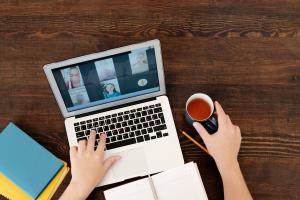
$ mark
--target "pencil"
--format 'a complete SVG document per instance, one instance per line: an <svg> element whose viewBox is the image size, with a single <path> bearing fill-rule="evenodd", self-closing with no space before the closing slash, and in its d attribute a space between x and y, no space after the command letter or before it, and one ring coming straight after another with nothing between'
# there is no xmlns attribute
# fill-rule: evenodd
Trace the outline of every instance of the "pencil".
<svg viewBox="0 0 300 200"><path fill-rule="evenodd" d="M209 153L207 149L200 144L194 139L192 137L182 130L180 130L182 134L188 138L190 140L196 145L209 155Z"/></svg>

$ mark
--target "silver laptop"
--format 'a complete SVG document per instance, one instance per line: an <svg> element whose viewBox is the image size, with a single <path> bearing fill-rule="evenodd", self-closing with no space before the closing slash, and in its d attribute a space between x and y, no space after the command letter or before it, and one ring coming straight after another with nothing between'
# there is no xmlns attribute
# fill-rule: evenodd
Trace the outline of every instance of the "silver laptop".
<svg viewBox="0 0 300 200"><path fill-rule="evenodd" d="M70 146L78 145L78 141L88 138L92 129L96 130L97 134L96 139L98 144L100 134L105 132L107 136L105 156L119 154L122 158L112 168L99 186L110 184L134 177L160 172L180 165L184 162L174 122L169 102L166 93L162 58L159 39L146 42L118 48L45 65L44 70L60 109L65 119L65 126Z"/></svg>

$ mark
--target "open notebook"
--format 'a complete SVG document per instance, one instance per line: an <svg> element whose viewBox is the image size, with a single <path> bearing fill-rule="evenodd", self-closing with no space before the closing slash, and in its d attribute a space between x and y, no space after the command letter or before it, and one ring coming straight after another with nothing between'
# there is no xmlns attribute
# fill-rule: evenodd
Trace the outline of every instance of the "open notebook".
<svg viewBox="0 0 300 200"><path fill-rule="evenodd" d="M146 178L136 181L114 188L104 191L104 193L106 200L142 200L156 200L155 195L155 191L159 200L200 200L208 200L204 186L202 182L198 168L196 164L191 162L184 165L152 176L153 186L150 180Z"/></svg>

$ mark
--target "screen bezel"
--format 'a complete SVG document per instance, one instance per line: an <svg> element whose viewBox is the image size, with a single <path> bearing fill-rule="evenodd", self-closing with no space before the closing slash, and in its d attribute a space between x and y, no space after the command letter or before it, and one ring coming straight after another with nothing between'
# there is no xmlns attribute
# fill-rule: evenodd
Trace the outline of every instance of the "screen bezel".
<svg viewBox="0 0 300 200"><path fill-rule="evenodd" d="M156 40L152 40L145 42L122 47L117 48L97 53L91 54L70 59L58 62L45 65L43 68L47 78L56 100L58 104L64 118L66 118L99 110L108 108L137 101L155 97L166 94L165 81L164 74L162 57L160 45L160 42L157 38ZM112 56L118 54L142 48L148 47L150 46L154 46L156 63L157 65L157 69L159 82L159 86L160 90L159 91L142 95L128 98L111 102L78 110L69 112L66 107L52 72L53 69L61 68L73 65L92 60L100 59L106 57Z"/></svg>

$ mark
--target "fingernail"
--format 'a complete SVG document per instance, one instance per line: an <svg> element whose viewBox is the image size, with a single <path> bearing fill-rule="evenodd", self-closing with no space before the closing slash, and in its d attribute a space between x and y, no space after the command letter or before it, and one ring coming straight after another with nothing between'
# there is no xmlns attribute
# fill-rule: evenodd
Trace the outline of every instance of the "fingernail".
<svg viewBox="0 0 300 200"><path fill-rule="evenodd" d="M194 127L200 123L197 122L193 122L193 125Z"/></svg>

